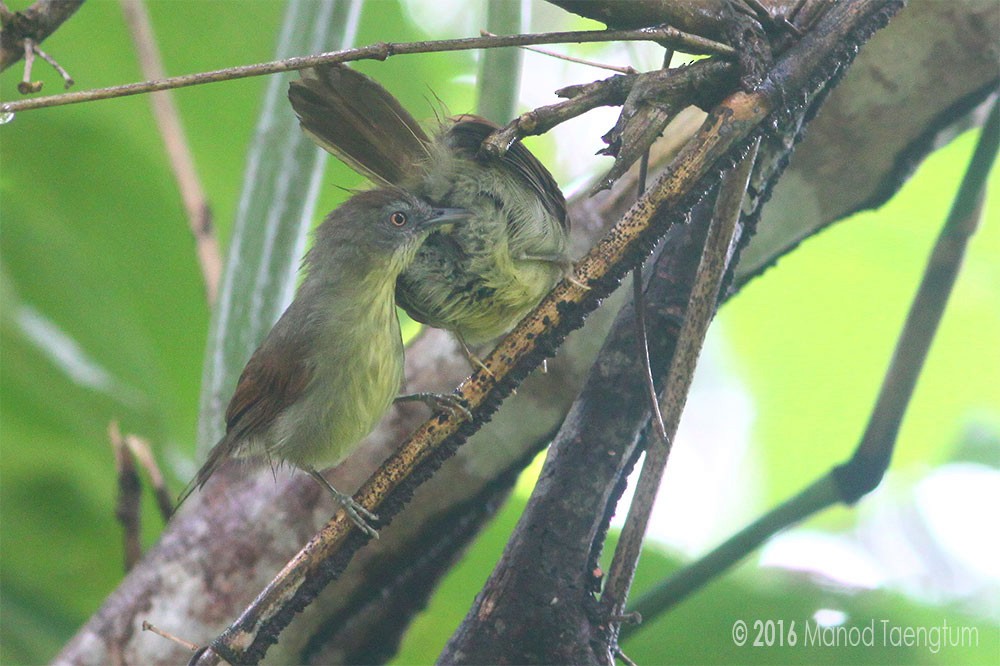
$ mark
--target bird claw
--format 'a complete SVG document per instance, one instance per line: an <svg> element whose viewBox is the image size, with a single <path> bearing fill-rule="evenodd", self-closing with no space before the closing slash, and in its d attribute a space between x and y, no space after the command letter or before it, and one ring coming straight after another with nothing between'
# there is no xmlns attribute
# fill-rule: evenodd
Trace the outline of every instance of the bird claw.
<svg viewBox="0 0 1000 666"><path fill-rule="evenodd" d="M417 401L422 402L435 411L443 410L448 412L453 418L464 417L468 420L473 420L473 415L470 410L466 407L462 399L452 394L443 394L426 392L400 396L395 399L396 402L408 402Z"/></svg>
<svg viewBox="0 0 1000 666"><path fill-rule="evenodd" d="M350 496L344 495L338 499L346 514L355 526L372 538L378 539L379 535L377 531L368 521L377 521L379 517L355 501Z"/></svg>
<svg viewBox="0 0 1000 666"><path fill-rule="evenodd" d="M341 506L352 523L371 538L378 539L379 535L377 531L368 521L378 522L378 516L354 500L352 496L337 490L327 479L314 469L310 467L305 469L317 482L331 493Z"/></svg>

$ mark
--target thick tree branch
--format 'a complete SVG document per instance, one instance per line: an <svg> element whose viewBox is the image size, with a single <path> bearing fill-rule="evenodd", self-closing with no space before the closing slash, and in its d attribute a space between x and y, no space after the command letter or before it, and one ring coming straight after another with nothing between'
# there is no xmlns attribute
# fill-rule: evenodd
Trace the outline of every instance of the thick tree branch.
<svg viewBox="0 0 1000 666"><path fill-rule="evenodd" d="M882 178L898 184L909 168L890 178L897 157L910 145L905 164L913 164L968 123L981 123L981 118L960 121L972 102L955 103L970 95L981 101L996 73L989 46L996 42L998 8L992 0L959 3L914 3L863 49L849 75L828 100L764 212L753 258L744 253L739 266L769 264L803 237L864 204L874 189L882 188L881 200L894 190L881 187ZM117 653L130 663L183 664L190 655L141 629L144 618L201 644L219 632L328 516L331 504L313 490L311 480L280 475L277 485L268 472L258 478L224 481L172 520L163 537L66 648L58 662L110 663ZM406 509L405 517L382 531L380 540L359 552L345 574L284 632L280 643L269 651L268 660L277 663L351 663L363 661L342 655L375 654L402 627L365 608L380 606L379 598L399 599L404 592L393 583L435 545L441 567L421 569L423 580L440 576L464 543L458 538L443 549L434 519L446 513L460 521L460 505L481 514L483 506L470 500L533 446L540 445L563 418L615 310L612 302L591 315L584 329L571 335L545 373L532 375L504 409L423 487ZM456 385L469 367L445 334L430 330L407 355L407 375L412 389L442 391ZM360 451L338 470L337 486L356 487L418 422L419 409L393 413ZM636 184L628 174L614 191L572 204L575 256L590 246L605 221L619 217ZM671 125L654 150L683 138L699 125L698 114L690 109ZM892 55L913 42L927 45L927 58L900 58ZM623 358L635 358L632 345L622 351ZM879 93L887 82L892 83L892 95ZM654 172L664 160L653 155ZM344 627L344 631L328 632L330 626ZM920 139L925 130L934 141Z"/></svg>
<svg viewBox="0 0 1000 666"><path fill-rule="evenodd" d="M637 451L634 444L648 419L638 368L633 379L616 372L628 367L629 359L617 355L596 363L591 377L551 449L541 479L498 566L440 659L446 663L604 663L610 657L606 623L616 618L605 618L593 598L600 585L596 562L610 514ZM858 1L834 6L810 34L777 61L761 92L745 105L751 108L779 87L787 99L823 99L820 92L837 80L859 46L899 8L899 2ZM673 348L672 336L663 334L669 327L652 325L656 339L651 341L654 369L663 367ZM797 106L778 110L764 126L798 126L797 117L807 109ZM729 106L744 95L739 92L721 105L710 117L722 114L735 121L732 133L739 134L739 111ZM632 342L623 343L617 337L610 338L602 354L632 349ZM664 257L668 266L680 266L673 252L682 245L674 239ZM768 157L779 167L771 173L778 175L787 161L787 151ZM664 283L683 284L682 273L669 273ZM671 210L670 216L686 214L686 205ZM673 299L687 299L682 292L668 292ZM757 192L759 200L767 197L767 189ZM798 131L785 144L790 148Z"/></svg>
<svg viewBox="0 0 1000 666"><path fill-rule="evenodd" d="M968 243L981 218L986 179L994 163L1000 143L1000 100L996 100L948 219L942 229L924 271L924 275L912 304L864 434L851 459L820 477L793 497L735 534L713 550L652 588L632 608L647 622L668 611L692 593L742 559L775 534L837 503L853 504L880 484L892 456L899 427L949 298ZM623 636L641 630L641 624L622 627Z"/></svg>

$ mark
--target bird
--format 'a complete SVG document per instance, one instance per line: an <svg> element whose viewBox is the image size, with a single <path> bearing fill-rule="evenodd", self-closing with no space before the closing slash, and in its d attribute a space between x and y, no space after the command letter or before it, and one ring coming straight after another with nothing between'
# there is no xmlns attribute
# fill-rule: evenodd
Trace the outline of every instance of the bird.
<svg viewBox="0 0 1000 666"><path fill-rule="evenodd" d="M402 385L404 351L394 297L396 278L410 265L429 233L468 218L468 211L433 206L423 199L397 187L387 186L357 193L328 215L314 233L314 243L303 259L304 278L293 300L247 362L225 414L226 432L209 454L203 466L179 497L178 508L195 489L201 489L224 462L234 458L292 465L308 473L335 496L358 527L373 537L378 535L369 522L378 518L332 486L318 471L342 461L373 428L392 403Z"/></svg>
<svg viewBox="0 0 1000 666"><path fill-rule="evenodd" d="M485 118L466 114L445 119L431 138L393 96L374 80L346 66L335 64L306 69L290 84L289 99L304 131L320 146L378 184L395 185L438 205L466 209L471 215L462 225L434 231L396 282L397 301L415 321L454 332L471 360L469 345L489 341L513 328L569 270L568 239L570 224L563 195L549 171L518 141L499 160L480 154L480 145L498 126Z"/></svg>

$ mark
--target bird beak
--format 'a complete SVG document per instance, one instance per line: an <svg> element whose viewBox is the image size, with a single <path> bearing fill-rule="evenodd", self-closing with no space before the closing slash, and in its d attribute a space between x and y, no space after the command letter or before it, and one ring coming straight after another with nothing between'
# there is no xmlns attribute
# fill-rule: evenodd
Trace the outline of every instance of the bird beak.
<svg viewBox="0 0 1000 666"><path fill-rule="evenodd" d="M436 228L446 224L467 220L472 215L471 211L461 208L437 208L432 210L432 215L425 221L423 226L426 228Z"/></svg>

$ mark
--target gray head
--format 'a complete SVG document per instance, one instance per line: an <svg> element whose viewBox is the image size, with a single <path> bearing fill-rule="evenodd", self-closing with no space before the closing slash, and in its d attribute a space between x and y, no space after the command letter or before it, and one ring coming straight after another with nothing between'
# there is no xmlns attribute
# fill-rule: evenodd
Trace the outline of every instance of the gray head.
<svg viewBox="0 0 1000 666"><path fill-rule="evenodd" d="M307 256L307 263L314 266L321 263L327 265L330 260L342 265L346 262L362 270L374 264L393 276L405 270L428 235L442 225L459 222L467 218L469 213L462 209L436 207L400 188L386 187L357 193L326 217L326 221L316 229L315 244Z"/></svg>

